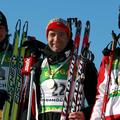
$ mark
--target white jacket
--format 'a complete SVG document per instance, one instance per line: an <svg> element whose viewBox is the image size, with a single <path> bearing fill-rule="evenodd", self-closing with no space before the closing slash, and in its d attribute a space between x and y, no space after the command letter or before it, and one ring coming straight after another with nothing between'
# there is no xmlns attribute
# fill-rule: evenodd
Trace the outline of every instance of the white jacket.
<svg viewBox="0 0 120 120"><path fill-rule="evenodd" d="M105 89L107 89L106 83L108 82L109 76L108 74L109 68L108 64L110 60L109 57L110 56L104 56L101 64L98 76L98 79L97 92L95 105L94 105L90 120L101 120L101 116L103 107L103 103L107 103L106 104L105 110L104 114L105 116L104 120L113 120L120 119L120 56L115 58L113 62L111 74L110 73L111 77L109 84L108 97L108 101L106 102L105 101L104 99Z"/></svg>

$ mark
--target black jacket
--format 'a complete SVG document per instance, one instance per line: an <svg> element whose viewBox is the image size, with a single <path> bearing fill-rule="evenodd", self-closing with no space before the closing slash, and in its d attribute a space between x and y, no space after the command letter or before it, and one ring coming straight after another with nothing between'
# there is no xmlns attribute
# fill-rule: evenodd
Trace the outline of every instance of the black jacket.
<svg viewBox="0 0 120 120"><path fill-rule="evenodd" d="M90 61L88 61L86 65L85 76L84 85L84 89L85 97L87 101L88 105L88 107L82 109L83 113L84 111L85 116L85 120L89 120L90 118L91 113L93 106L95 102L96 91L97 79L97 70L94 63ZM60 113L56 113L50 112L49 113L39 114L39 119L42 120L59 120L60 118ZM40 74L40 67L36 73L36 84L38 85L39 83L39 78L38 74ZM37 86L38 92L37 90L38 102L40 99L40 88L39 88L40 86ZM50 57L52 56L51 50L50 52L48 47L47 49L47 56ZM53 59L54 61L56 56L55 55L53 52ZM42 61L38 63L40 63L40 64L36 66L40 66L40 65ZM50 64L54 64L54 63L50 61ZM56 60L58 63L59 61L58 59L58 62L56 58ZM58 55L57 57L60 58ZM49 54L51 55L48 55Z"/></svg>

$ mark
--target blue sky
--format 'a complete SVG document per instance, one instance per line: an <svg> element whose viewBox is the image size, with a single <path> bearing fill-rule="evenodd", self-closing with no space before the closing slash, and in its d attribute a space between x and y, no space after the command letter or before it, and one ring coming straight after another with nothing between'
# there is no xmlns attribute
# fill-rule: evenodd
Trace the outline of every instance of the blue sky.
<svg viewBox="0 0 120 120"><path fill-rule="evenodd" d="M113 29L116 33L119 33L120 31L118 28L118 10L120 5L120 1L118 0L1 0L0 6L0 10L5 14L8 20L9 29L9 33L13 34L12 35L11 40L12 41L14 34L15 29L15 25L18 19L21 19L23 25L26 20L29 22L28 33L28 35L31 35L36 37L36 39L40 40L46 44L45 29L48 22L51 18L60 17L64 18L65 19L69 17L76 17L82 21L82 25L81 42L82 43L83 34L86 20L90 20L91 25L90 38L91 44L90 48L95 55L95 61L94 59L95 64L98 69L101 61L103 48L112 40L112 38L111 33Z"/></svg>

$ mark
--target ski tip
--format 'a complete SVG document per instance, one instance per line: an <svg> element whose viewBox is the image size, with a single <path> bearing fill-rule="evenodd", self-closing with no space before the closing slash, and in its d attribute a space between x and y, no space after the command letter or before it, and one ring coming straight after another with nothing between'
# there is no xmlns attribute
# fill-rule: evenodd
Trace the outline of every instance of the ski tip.
<svg viewBox="0 0 120 120"><path fill-rule="evenodd" d="M86 22L86 28L89 29L90 29L90 21L88 19Z"/></svg>
<svg viewBox="0 0 120 120"><path fill-rule="evenodd" d="M18 19L17 23L16 24L15 30L19 31L21 28L21 19Z"/></svg>

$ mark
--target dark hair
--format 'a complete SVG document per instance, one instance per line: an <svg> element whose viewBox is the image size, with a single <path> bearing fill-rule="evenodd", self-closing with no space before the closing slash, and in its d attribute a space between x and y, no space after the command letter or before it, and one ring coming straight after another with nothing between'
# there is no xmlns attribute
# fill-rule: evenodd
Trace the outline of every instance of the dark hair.
<svg viewBox="0 0 120 120"><path fill-rule="evenodd" d="M8 27L6 18L4 14L0 11L0 25L6 26L5 27L5 28L8 33Z"/></svg>

